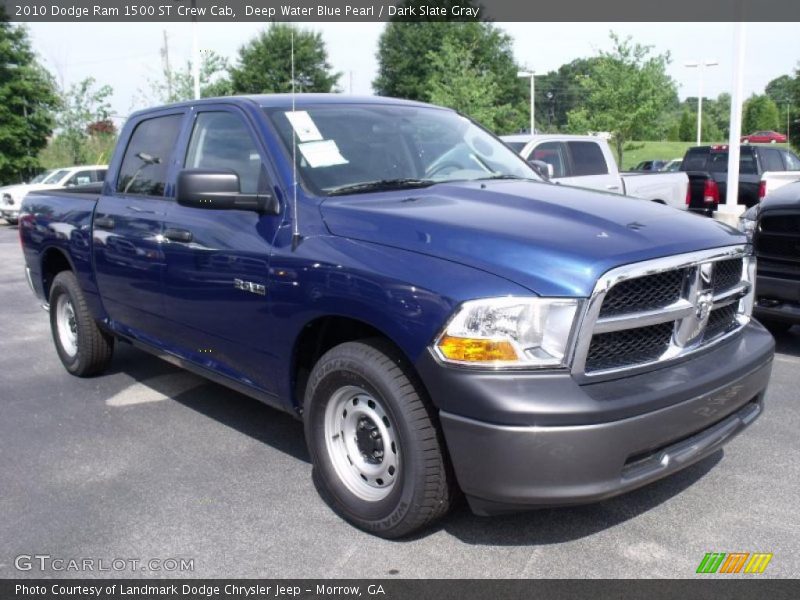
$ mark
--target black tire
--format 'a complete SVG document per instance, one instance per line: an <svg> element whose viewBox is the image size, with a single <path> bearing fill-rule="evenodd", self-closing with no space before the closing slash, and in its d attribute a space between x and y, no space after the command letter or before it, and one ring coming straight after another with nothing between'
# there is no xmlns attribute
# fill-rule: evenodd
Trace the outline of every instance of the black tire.
<svg viewBox="0 0 800 600"><path fill-rule="evenodd" d="M49 299L51 332L58 355L68 373L81 377L96 375L107 369L113 354L114 337L99 328L88 308L84 295L74 274L70 271L62 271L56 275L51 286ZM69 352L62 342L58 329L58 308L61 302L69 302L74 315L74 332L77 336L74 352Z"/></svg>
<svg viewBox="0 0 800 600"><path fill-rule="evenodd" d="M793 323L785 321L776 320L768 319L758 319L770 332L775 333L784 333L789 331L793 325Z"/></svg>
<svg viewBox="0 0 800 600"><path fill-rule="evenodd" d="M407 362L394 347L379 338L364 341L344 343L330 350L320 358L311 372L306 390L304 405L305 432L313 467L313 478L320 495L339 515L357 527L384 538L402 537L429 525L448 512L455 492L452 472L447 461L445 446L438 425L437 415L427 398L421 383ZM356 494L337 470L332 457L336 450L329 450L326 432L326 421L334 412L328 413L329 404L334 403L341 390L351 389L356 386L377 400L390 423L386 425L399 444L397 475L387 496L376 500L366 500ZM392 460L382 453L381 462Z"/></svg>

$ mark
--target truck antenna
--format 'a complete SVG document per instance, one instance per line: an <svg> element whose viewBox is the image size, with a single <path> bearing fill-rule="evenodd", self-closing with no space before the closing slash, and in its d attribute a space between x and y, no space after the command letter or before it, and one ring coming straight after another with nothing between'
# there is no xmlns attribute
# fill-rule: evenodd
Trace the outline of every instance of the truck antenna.
<svg viewBox="0 0 800 600"><path fill-rule="evenodd" d="M293 221L292 250L295 250L301 241L301 236L299 230L299 218L297 198L297 158L296 154L297 146L296 131L293 125L292 130L292 170L293 212ZM294 27L292 26L290 31L291 49L291 92L292 114L294 117L295 109L295 68L294 45Z"/></svg>

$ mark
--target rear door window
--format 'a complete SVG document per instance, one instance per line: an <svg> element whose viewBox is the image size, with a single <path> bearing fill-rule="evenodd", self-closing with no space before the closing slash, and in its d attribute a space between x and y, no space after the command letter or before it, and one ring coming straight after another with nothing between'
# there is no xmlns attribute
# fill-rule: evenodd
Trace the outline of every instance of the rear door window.
<svg viewBox="0 0 800 600"><path fill-rule="evenodd" d="M576 176L603 175L608 173L608 167L604 155L598 143L587 141L569 141L567 144L572 160L572 171L571 175Z"/></svg>
<svg viewBox="0 0 800 600"><path fill-rule="evenodd" d="M116 188L117 193L153 196L164 196L167 174L171 155L181 128L182 113L146 119L136 125L124 154Z"/></svg>
<svg viewBox="0 0 800 600"><path fill-rule="evenodd" d="M709 158L710 154L708 148L695 148L688 150L684 158L680 167L682 171L704 171L708 169Z"/></svg>

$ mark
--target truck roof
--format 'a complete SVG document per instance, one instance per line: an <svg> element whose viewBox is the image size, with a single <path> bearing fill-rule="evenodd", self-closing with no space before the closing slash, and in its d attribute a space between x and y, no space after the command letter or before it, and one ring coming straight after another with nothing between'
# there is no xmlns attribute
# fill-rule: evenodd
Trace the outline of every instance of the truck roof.
<svg viewBox="0 0 800 600"><path fill-rule="evenodd" d="M532 135L527 133L525 134L519 134L503 135L499 136L502 140L510 142L529 142L533 140L571 140L575 141L596 140L604 140L601 137L588 135L564 134L538 134Z"/></svg>
<svg viewBox="0 0 800 600"><path fill-rule="evenodd" d="M363 104L396 105L436 108L444 110L451 110L426 103L402 99L371 95L357 96L334 93L299 93L294 95L294 107L299 107L323 104ZM292 106L293 94L259 94L257 95L242 95L217 97L186 101L165 105L156 106L137 111L130 116L135 116L153 111L171 107L184 107L223 102L238 104L250 103L266 108L288 108Z"/></svg>

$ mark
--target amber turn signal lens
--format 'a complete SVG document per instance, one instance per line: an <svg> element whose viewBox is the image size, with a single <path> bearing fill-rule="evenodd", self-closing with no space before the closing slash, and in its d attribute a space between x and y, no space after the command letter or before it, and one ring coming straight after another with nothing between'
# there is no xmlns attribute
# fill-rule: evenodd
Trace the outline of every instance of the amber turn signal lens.
<svg viewBox="0 0 800 600"><path fill-rule="evenodd" d="M480 339L453 337L446 335L438 341L438 348L444 358L454 361L466 362L517 361L518 357L510 342L502 340Z"/></svg>

